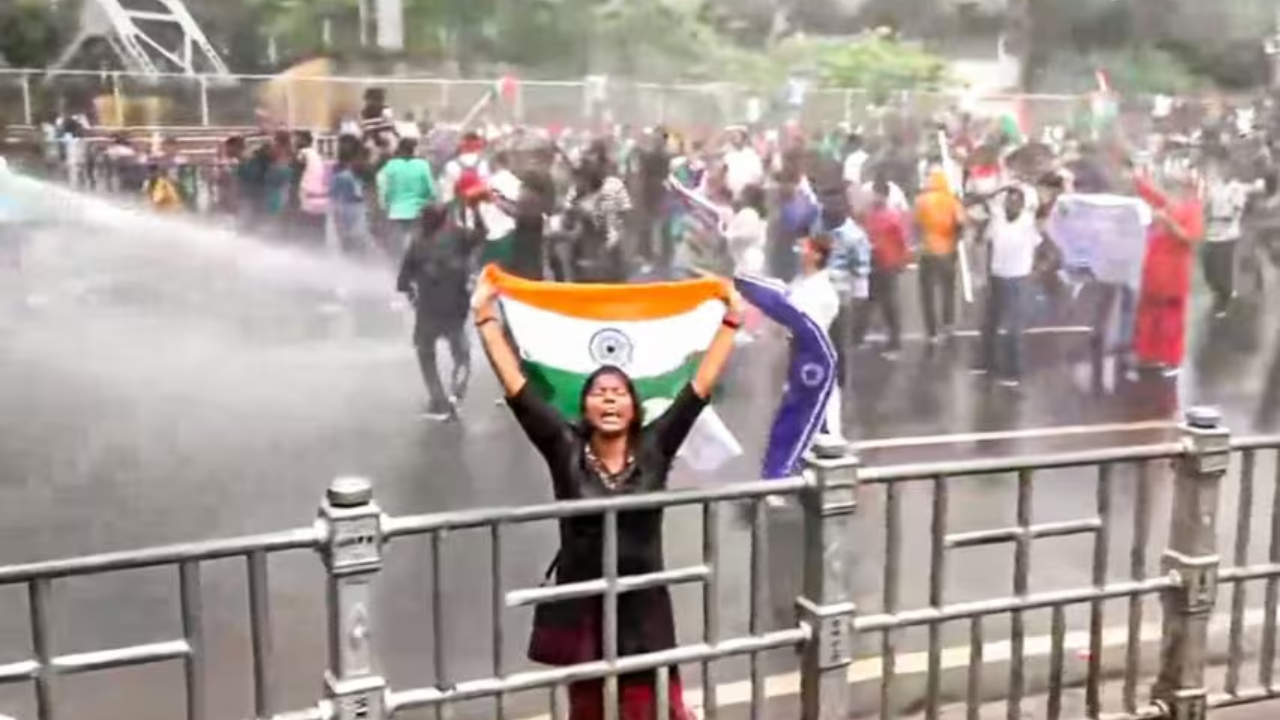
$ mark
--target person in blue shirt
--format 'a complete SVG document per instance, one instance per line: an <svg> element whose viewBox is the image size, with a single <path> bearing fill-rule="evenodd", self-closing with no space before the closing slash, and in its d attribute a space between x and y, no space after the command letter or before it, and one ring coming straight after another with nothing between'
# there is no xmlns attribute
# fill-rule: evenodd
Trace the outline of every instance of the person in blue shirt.
<svg viewBox="0 0 1280 720"><path fill-rule="evenodd" d="M778 179L778 195L779 211L776 224L772 229L768 266L771 275L781 281L788 282L795 276L797 269L796 244L810 233L819 217L819 206L812 194L802 185L802 176L797 168L787 168L780 173Z"/></svg>
<svg viewBox="0 0 1280 720"><path fill-rule="evenodd" d="M831 329L831 339L836 351L838 387L843 391L846 379L845 358L852 340L852 323L855 305L866 300L868 296L872 256L871 243L865 231L849 214L847 203L842 194L824 199L821 215L814 231L824 233L832 239L832 248L827 269L840 300L840 309Z"/></svg>
<svg viewBox="0 0 1280 720"><path fill-rule="evenodd" d="M339 138L338 144L337 163L329 188L329 197L333 215L334 226L340 247L344 253L368 258L375 248L370 228L364 182L361 176L364 151L357 136L345 135Z"/></svg>

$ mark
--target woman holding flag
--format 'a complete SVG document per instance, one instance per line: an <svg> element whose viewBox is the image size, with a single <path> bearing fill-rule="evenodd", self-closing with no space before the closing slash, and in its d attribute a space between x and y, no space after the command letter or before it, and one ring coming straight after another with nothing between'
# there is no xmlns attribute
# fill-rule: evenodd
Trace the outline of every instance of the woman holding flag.
<svg viewBox="0 0 1280 720"><path fill-rule="evenodd" d="M725 291L726 312L693 376L657 420L644 424L641 398L631 377L617 365L602 364L585 378L577 404L582 421L572 424L542 396L528 377L500 321L497 290L488 278L482 278L471 299L478 334L516 420L547 463L556 499L569 500L664 490L673 460L706 405L734 347L735 336L742 323L742 300L730 284ZM528 654L534 661L563 667L600 660L607 644L623 657L676 647L672 603L667 587L657 587L618 595L616 643L606 643L602 630L604 611L600 595L538 605ZM602 578L603 517L591 515L560 520L560 550L548 573L558 585ZM660 571L663 566L662 510L624 512L617 517L618 575L635 575ZM618 686L619 720L653 720L657 698L654 673L622 674ZM603 680L575 682L569 685L570 720L592 720L605 717ZM672 720L690 718L683 704L682 688L676 667L671 670L667 716Z"/></svg>

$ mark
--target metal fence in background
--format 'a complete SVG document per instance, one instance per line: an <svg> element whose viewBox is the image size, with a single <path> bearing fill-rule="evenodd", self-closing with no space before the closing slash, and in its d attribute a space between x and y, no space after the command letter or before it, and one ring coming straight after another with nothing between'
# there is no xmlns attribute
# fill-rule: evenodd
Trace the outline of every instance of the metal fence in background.
<svg viewBox="0 0 1280 720"><path fill-rule="evenodd" d="M984 702L1005 697L1008 719L1020 718L1036 696L1043 695L1042 718L1099 717L1199 720L1212 708L1275 698L1276 608L1280 593L1280 484L1273 482L1271 501L1257 507L1259 459L1280 453L1280 437L1232 439L1214 411L1192 410L1170 440L1146 445L1016 457L865 468L850 454L813 458L800 479L602 499L398 517L383 513L366 479L339 479L330 486L315 526L278 533L0 568L0 586L26 585L29 599L31 658L0 667L0 682L32 682L40 720L58 717L59 677L172 659L182 662L188 719L208 717L201 567L213 561L240 558L247 576L253 709L256 718L381 720L426 708L445 718L449 707L468 700L492 699L496 719L511 716L505 696L545 688L551 718L564 717L563 687L579 680L605 679L606 717L617 718L618 676L654 669L659 707L664 707L670 669L683 665L702 666L703 712L714 719L726 711L717 700L716 662L735 656L749 657L749 717L763 718L767 696L761 654L777 649L798 648L799 716L808 720L844 720L854 706L855 667L860 648L878 663L878 693L870 704L884 719L906 711L899 696L901 637L913 628L925 629L923 715L935 720L952 699L968 704L968 718L988 717ZM490 594L464 610L491 615L492 636L476 641L499 649L513 628L505 610L568 598L603 597L603 658L586 664L554 669L510 668L496 648L489 676L457 677L443 641L452 622L441 600L440 556L451 548L450 532L476 528L489 535ZM52 640L51 596L65 578L160 566L176 568L183 633L175 640L64 655ZM268 611L268 558L297 549L317 551L325 566L329 655L323 697L314 707L282 713L273 684L272 618ZM395 632L372 617L371 595L390 547L409 537L428 538L433 637L434 674L415 687L393 689L380 671L377 634ZM586 515L603 516L603 578L569 585L505 588L500 573L514 526ZM700 640L660 652L619 658L615 639L619 595L641 588L701 584L704 631ZM701 558L693 564L638 576L619 575L617 521L622 512L682 506L702 508ZM745 504L750 532L749 624L743 635L722 634L716 590L723 576L719 515L727 504ZM960 602L947 597L948 578L980 570L960 554L968 549L1002 544L1013 547L1013 591ZM967 482L1013 483L1016 515L1013 524L956 531L951 508ZM1050 591L1033 588L1033 546L1047 539L1087 537L1085 584ZM1094 483L1076 486L1093 497L1092 510L1081 517L1050 521L1034 518L1032 495L1050 472L1093 468ZM1211 632L1220 585L1230 586L1225 684L1211 688L1205 674L1216 639ZM1264 604L1254 683L1245 681L1246 586L1262 587ZM778 512L796 520L795 554L777 558L766 530L777 521L767 496L790 496L796 502ZM928 497L924 564L911 559L902 515L911 497ZM797 592L780 598L792 610L772 630L766 621L768 589L787 568L799 568ZM1007 618L1007 671L1002 678L984 677L992 627ZM880 607L855 605L856 572L883 567ZM1128 611L1119 654L1108 655L1105 607L1120 600ZM968 659L957 691L944 644L957 623ZM1248 547L1255 514L1270 525L1265 561L1249 565ZM1219 529L1218 516L1235 456L1236 527ZM881 556L854 542L861 524L878 519L886 532ZM899 589L909 567L927 571L924 601L913 604ZM1081 676L1067 665L1070 634L1086 635L1087 666ZM1127 569L1117 578L1109 570L1112 545L1122 533L1130 538ZM1029 648L1031 615L1049 613L1047 648ZM1144 618L1148 599L1158 600L1159 630L1148 638ZM1104 680L1118 672L1123 686L1113 706L1104 695ZM1072 684L1084 688L1085 702L1077 712L1064 699ZM1155 663L1143 663L1143 650L1154 641L1160 646ZM1233 548L1225 568L1217 551L1220 539ZM1132 504L1131 514L1118 513L1117 496ZM1149 699L1139 691L1155 675ZM880 509L870 519L862 506ZM1167 520L1167 541L1157 541ZM1149 570L1158 551L1159 570Z"/></svg>
<svg viewBox="0 0 1280 720"><path fill-rule="evenodd" d="M0 108L9 108L10 120L30 125L55 115L60 103L74 97L79 103L98 98L99 123L105 126L239 126L259 124L265 114L292 127L312 127L329 123L327 108L357 109L366 88L385 88L389 105L400 111L442 122L459 121L496 89L498 81L396 77L321 77L141 75L119 72L60 72L54 75L32 70L0 70ZM607 121L640 126L663 124L692 131L746 122L750 103L758 94L743 86L727 83L659 84L610 79L603 84L589 79L578 81L522 81L508 101L493 104L490 117L499 122L575 127ZM888 104L923 117L957 106L958 93L902 91L885 94L856 89L813 89L789 113L807 127L829 127L842 122L856 125L871 122L879 108ZM1088 104L1082 95L988 95L977 102L995 114L1016 111L1028 128L1069 124ZM1129 113L1150 113L1149 98L1124 98Z"/></svg>

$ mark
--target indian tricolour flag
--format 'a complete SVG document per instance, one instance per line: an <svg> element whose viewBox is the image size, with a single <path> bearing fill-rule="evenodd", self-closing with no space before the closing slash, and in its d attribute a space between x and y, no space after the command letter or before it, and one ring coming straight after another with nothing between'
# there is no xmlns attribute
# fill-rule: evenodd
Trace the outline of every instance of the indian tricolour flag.
<svg viewBox="0 0 1280 720"><path fill-rule="evenodd" d="M691 381L704 354L721 325L725 310L723 283L714 279L632 285L578 284L532 281L512 276L491 265L485 269L485 277L497 289L505 322L518 348L527 378L534 388L569 421L578 419L580 396L587 376L604 364L621 368L632 379L642 403L643 420L648 423L660 416L684 386ZM697 470L712 470L743 451L711 407L705 409L680 454Z"/></svg>

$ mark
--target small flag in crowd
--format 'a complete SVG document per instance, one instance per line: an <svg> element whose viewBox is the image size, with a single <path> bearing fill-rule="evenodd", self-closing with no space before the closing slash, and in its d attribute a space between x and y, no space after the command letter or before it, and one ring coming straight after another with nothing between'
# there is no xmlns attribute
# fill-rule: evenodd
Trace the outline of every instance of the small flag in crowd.
<svg viewBox="0 0 1280 720"><path fill-rule="evenodd" d="M514 103L518 96L520 88L519 81L514 75L507 74L498 80L496 89L503 101L510 103Z"/></svg>
<svg viewBox="0 0 1280 720"><path fill-rule="evenodd" d="M698 226L709 234L723 235L727 228L727 221L720 207L699 192L686 186L675 177L669 177L667 181L668 188L681 207Z"/></svg>
<svg viewBox="0 0 1280 720"><path fill-rule="evenodd" d="M509 275L490 264L483 273L498 291L505 321L519 349L526 376L533 387L570 422L578 418L581 392L587 376L604 364L618 367L628 374L641 398L645 423L656 420L694 376L703 355L721 326L725 310L723 283L709 279L637 285L580 284L531 281ZM711 407L705 409L679 453L697 471L710 471L742 453L741 447Z"/></svg>
<svg viewBox="0 0 1280 720"><path fill-rule="evenodd" d="M799 471L804 456L823 427L828 403L835 389L837 364L835 350L826 332L812 319L791 302L787 286L780 282L758 276L740 275L735 278L735 286L745 299L772 320L791 332L792 352L782 399L775 414L762 464L762 479L779 479L793 476Z"/></svg>

